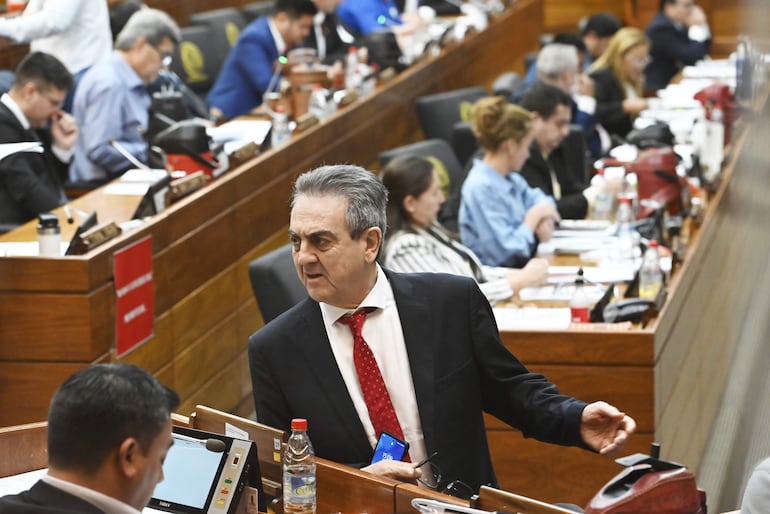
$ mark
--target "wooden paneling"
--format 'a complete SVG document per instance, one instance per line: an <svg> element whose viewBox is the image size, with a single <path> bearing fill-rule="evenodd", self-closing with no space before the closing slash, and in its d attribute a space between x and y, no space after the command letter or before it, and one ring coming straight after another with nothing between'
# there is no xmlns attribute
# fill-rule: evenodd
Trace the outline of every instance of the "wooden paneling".
<svg viewBox="0 0 770 514"><path fill-rule="evenodd" d="M29 420L45 420L52 395L65 379L77 371L86 367L88 363L41 363L19 362L0 362L0 426L8 426L16 424L18 419Z"/></svg>
<svg viewBox="0 0 770 514"><path fill-rule="evenodd" d="M110 284L83 295L0 292L0 360L81 361L92 361L109 350L109 341L113 340L114 293Z"/></svg>
<svg viewBox="0 0 770 514"><path fill-rule="evenodd" d="M42 422L4 428L0 428L0 453L3 457L0 461L0 477L4 477L44 468L47 467L47 422Z"/></svg>

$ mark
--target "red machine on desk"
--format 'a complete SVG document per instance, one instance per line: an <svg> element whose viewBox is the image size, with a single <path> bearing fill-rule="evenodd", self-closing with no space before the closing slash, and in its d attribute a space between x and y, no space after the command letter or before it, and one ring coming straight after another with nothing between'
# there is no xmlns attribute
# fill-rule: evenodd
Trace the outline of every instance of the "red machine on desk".
<svg viewBox="0 0 770 514"><path fill-rule="evenodd" d="M626 173L633 173L637 174L638 186L639 209L637 216L640 219L651 215L655 209L645 204L644 200L651 200L661 205L666 205L669 215L677 215L683 212L689 202L690 192L687 180L677 174L676 169L679 159L671 147L666 146L654 148L648 148L641 150L633 161L625 162L610 158L602 159L603 167L620 166L626 169Z"/></svg>
<svg viewBox="0 0 770 514"><path fill-rule="evenodd" d="M190 174L201 171L211 178L215 178L228 170L228 163L222 152L221 145L215 145L207 134L205 125L196 120L185 120L173 124L156 135L153 141L153 145L160 147L166 154L168 169L175 171L181 171Z"/></svg>

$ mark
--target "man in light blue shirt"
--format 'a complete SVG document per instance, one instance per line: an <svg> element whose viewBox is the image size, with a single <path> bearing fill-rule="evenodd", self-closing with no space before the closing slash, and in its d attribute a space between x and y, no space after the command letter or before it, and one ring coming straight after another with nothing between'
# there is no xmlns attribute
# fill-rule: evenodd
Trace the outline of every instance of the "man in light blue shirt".
<svg viewBox="0 0 770 514"><path fill-rule="evenodd" d="M164 12L154 9L142 9L133 15L116 39L114 52L106 59L93 66L83 77L76 91L73 113L82 130L76 146L74 160L70 170L70 180L104 182L135 166L110 143L114 141L139 161L146 162L148 145L143 136L148 124L148 110L151 99L144 85L155 80L160 70L169 64L171 54L180 40L180 31L175 22Z"/></svg>
<svg viewBox="0 0 770 514"><path fill-rule="evenodd" d="M543 212L556 218L553 199L549 197L539 189L530 187L522 176L515 172L510 173L504 176L482 160L476 159L462 187L459 221L462 242L474 251L483 263L492 266L521 267L535 254L538 241L534 230L525 219L530 210L540 204L550 206L542 208Z"/></svg>

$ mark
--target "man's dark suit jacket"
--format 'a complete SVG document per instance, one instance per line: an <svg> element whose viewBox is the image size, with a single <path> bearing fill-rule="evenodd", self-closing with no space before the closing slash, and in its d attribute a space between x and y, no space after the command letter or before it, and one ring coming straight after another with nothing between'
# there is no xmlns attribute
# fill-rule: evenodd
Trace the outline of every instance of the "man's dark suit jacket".
<svg viewBox="0 0 770 514"><path fill-rule="evenodd" d="M427 453L438 452L435 462L442 471L443 482L459 479L476 489L483 484L497 484L489 453L482 411L488 412L508 424L520 429L524 436L567 445L582 445L580 422L585 403L564 395L541 375L530 373L503 345L489 304L472 279L444 274L396 274L386 271L393 291L403 330ZM252 335L249 342L249 359L258 421L288 431L292 417L308 418L310 437L318 456L358 467L369 464L373 451L350 397L332 352L318 303L307 298Z"/></svg>
<svg viewBox="0 0 770 514"><path fill-rule="evenodd" d="M689 39L687 27L677 26L671 19L660 11L645 30L651 42L650 55L652 60L645 70L645 91L655 91L665 88L673 77L686 65L692 65L709 54L711 39L701 42Z"/></svg>
<svg viewBox="0 0 770 514"><path fill-rule="evenodd" d="M42 481L38 481L29 490L16 495L10 495L0 498L0 514L104 514L101 510L92 504L48 484Z"/></svg>
<svg viewBox="0 0 770 514"><path fill-rule="evenodd" d="M325 40L325 55L323 62L327 64L332 64L336 61L340 61L344 62L345 57L350 44L344 42L340 37L339 30L346 30L340 23L335 14L331 13L327 13L321 25L321 30ZM318 44L315 24L311 29L309 34L303 43L303 46L318 49Z"/></svg>
<svg viewBox="0 0 770 514"><path fill-rule="evenodd" d="M560 216L566 219L584 219L588 209L588 203L582 192L586 186L577 177L585 177L585 142L565 139L548 157L548 162L544 159L537 142L533 140L530 150L530 156L519 172L527 181L530 186L538 188L550 196L554 196L553 186L550 173L551 166L561 189L561 198L555 202ZM575 132L574 139L578 136L583 136L582 132Z"/></svg>
<svg viewBox="0 0 770 514"><path fill-rule="evenodd" d="M597 103L595 114L599 121L609 134L624 138L632 128L632 119L630 115L624 112L622 106L625 96L623 88L610 69L604 68L593 72L589 75L594 81L595 98Z"/></svg>
<svg viewBox="0 0 770 514"><path fill-rule="evenodd" d="M0 161L0 224L9 228L29 221L40 213L49 211L65 203L66 199L61 178L67 176L68 165L59 161L50 150L50 132L26 130L5 104L0 103L0 143L12 143L34 141L43 141L44 153L22 152L10 156Z"/></svg>

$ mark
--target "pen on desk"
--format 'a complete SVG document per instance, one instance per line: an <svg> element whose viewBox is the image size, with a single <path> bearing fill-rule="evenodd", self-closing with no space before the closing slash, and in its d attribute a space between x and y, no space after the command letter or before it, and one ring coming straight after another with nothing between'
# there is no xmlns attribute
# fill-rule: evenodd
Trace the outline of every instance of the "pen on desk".
<svg viewBox="0 0 770 514"><path fill-rule="evenodd" d="M74 222L71 211L69 205L65 205L64 207L64 211L68 224L73 224Z"/></svg>
<svg viewBox="0 0 770 514"><path fill-rule="evenodd" d="M437 450L429 456L415 465L416 466L413 467L418 468L424 465L430 461L438 455L438 454Z"/></svg>

